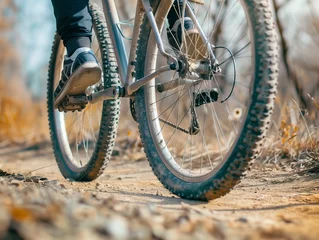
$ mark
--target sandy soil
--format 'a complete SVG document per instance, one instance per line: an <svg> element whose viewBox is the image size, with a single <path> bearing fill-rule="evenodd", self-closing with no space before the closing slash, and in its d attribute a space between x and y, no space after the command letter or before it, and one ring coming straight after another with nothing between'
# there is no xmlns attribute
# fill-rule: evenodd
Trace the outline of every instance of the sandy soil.
<svg viewBox="0 0 319 240"><path fill-rule="evenodd" d="M291 171L284 171L272 166L264 166L256 165L242 182L229 194L221 198L208 203L183 200L173 195L164 188L153 174L145 159L134 161L125 161L120 157L113 157L104 175L96 181L89 183L81 183L69 182L63 179L56 165L51 151L47 148L34 151L16 151L16 149L4 149L0 151L0 169L10 173L18 173L26 175L43 176L57 183L65 189L81 195L89 194L95 197L96 201L101 203L106 199L112 199L125 208L144 209L142 208L156 207L159 215L166 216L182 216L186 211L199 221L213 221L219 229L220 234L211 235L210 237L220 239L319 239L319 175L299 175ZM154 232L151 239L169 239L171 235L166 235L154 237ZM197 240L202 235L190 235ZM175 239L183 239L176 232ZM136 227L134 231L140 231L140 227ZM122 238L131 238L128 234ZM33 183L33 187L37 188L39 186ZM202 230L196 228L198 232Z"/></svg>

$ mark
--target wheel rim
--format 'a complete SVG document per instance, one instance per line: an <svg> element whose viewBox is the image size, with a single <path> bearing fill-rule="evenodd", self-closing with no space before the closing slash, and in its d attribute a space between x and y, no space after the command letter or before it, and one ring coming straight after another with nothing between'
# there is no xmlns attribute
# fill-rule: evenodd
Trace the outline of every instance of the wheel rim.
<svg viewBox="0 0 319 240"><path fill-rule="evenodd" d="M80 112L59 112L56 108L54 111L54 121L56 132L56 136L59 148L66 164L75 172L81 172L87 165L90 161L97 145L98 137L102 118L103 102L95 104L89 104ZM53 82L53 90L58 85L63 67L63 59L66 51L62 41L60 41L57 52ZM100 50L97 37L93 30L92 43L92 49L101 66L103 66L102 61L102 54ZM92 91L96 91L101 88L104 88L103 74L101 80L93 87L87 90ZM53 99L53 92L52 97Z"/></svg>
<svg viewBox="0 0 319 240"><path fill-rule="evenodd" d="M220 100L225 99L230 91L232 83L229 79L231 75L232 68L227 60L230 56L220 50L213 51L222 65L223 74L212 76L209 80L205 80L195 86L182 86L160 93L156 90L156 86L164 82L169 82L180 76L177 72L160 75L158 79L151 82L144 87L146 111L148 118L150 131L158 153L163 162L175 176L186 181L193 182L199 182L209 178L216 173L228 158L240 134L246 118L250 103L251 90L253 86L254 72L254 44L250 32L250 24L242 3L236 0L228 1L205 1L205 5L194 5L195 16L200 16L198 20L205 33L211 32L215 34L208 34L210 38L218 42L213 45L221 45L230 49L235 55L237 70L236 75L237 79L234 91L230 98L225 103L220 103ZM210 90L215 88L219 91L219 102L209 103L194 108L197 115L200 131L197 135L186 134L177 128L188 130L192 119L191 106L194 102L193 93L198 93L199 90ZM151 32L148 47L145 69L145 75L157 68L164 65L165 61L158 53L153 35ZM187 47L177 52L172 50L164 33L162 39L167 51L173 54L178 58L182 55L187 56ZM219 4L219 8L215 13L216 25L207 24L207 18L214 18L213 14L205 14ZM172 123L176 128L171 127L168 122ZM229 25L236 30L230 31ZM165 19L164 15L158 19ZM235 17L232 13L236 13Z"/></svg>

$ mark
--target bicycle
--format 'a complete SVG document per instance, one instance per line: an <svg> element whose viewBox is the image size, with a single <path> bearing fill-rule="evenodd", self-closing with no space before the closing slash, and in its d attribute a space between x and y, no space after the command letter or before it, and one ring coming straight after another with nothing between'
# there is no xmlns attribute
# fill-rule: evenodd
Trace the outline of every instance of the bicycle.
<svg viewBox="0 0 319 240"><path fill-rule="evenodd" d="M101 81L88 89L86 95L66 97L58 110L53 107L53 92L60 78L65 49L57 34L53 44L48 81L48 115L53 148L56 160L63 177L77 181L92 181L102 174L111 156L119 120L120 106L120 98L130 98L130 107L133 118L139 125L140 135L145 152L153 171L162 184L173 193L185 199L210 200L225 195L237 184L260 152L265 135L269 127L276 91L278 71L278 50L271 10L266 0L228 0L184 1L183 6L177 9L171 0L138 0L137 4L129 57L125 53L124 38L114 0L102 0L104 12L98 9L97 5L90 4L94 29L93 46L103 70ZM170 30L166 17L172 7L180 15L183 41L174 49L168 41ZM184 18L186 10L199 33L200 39L187 43L203 49L189 55L184 26ZM202 40L201 46L195 45Z"/></svg>

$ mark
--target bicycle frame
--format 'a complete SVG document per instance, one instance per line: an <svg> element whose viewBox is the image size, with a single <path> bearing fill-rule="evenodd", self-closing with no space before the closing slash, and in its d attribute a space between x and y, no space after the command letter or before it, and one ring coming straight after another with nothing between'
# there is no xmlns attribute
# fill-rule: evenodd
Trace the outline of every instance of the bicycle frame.
<svg viewBox="0 0 319 240"><path fill-rule="evenodd" d="M123 40L120 29L118 12L116 8L114 0L102 0L104 13L110 37L114 48L118 66L118 71L122 85L124 88L124 92L118 87L113 87L100 92L94 93L89 97L89 101L93 103L104 100L113 99L120 97L131 97L134 92L151 80L158 76L164 72L173 70L175 71L179 69L178 60L174 57L166 52L161 37L161 29L158 28L154 14L151 7L150 0L138 0L137 2L131 47L129 53L129 57L127 57ZM167 66L163 66L141 79L135 79L133 75L135 64L137 45L140 32L140 27L145 13L151 25L160 54L164 56L167 60ZM199 24L188 2L185 0L185 9L189 14L205 43L207 43L207 48L211 57L210 61L216 65L217 61L213 52L213 46L209 44L209 42ZM175 0L163 0L160 4L168 4L170 8Z"/></svg>

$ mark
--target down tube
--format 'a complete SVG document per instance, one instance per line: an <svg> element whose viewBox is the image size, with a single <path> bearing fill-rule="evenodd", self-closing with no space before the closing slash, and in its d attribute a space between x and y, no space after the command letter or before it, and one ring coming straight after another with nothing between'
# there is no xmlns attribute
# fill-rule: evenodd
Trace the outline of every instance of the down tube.
<svg viewBox="0 0 319 240"><path fill-rule="evenodd" d="M119 70L119 74L121 78L122 84L125 85L126 78L127 73L128 61L124 43L121 35L119 31L117 23L119 23L119 19L117 10L115 5L114 0L104 0L102 1L103 5L103 8L106 21L107 24L110 37L113 44Z"/></svg>

